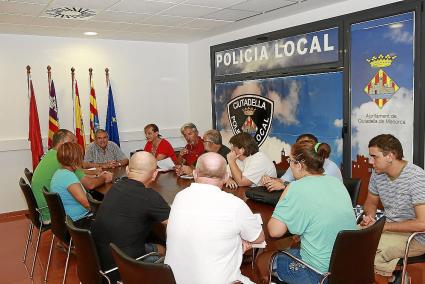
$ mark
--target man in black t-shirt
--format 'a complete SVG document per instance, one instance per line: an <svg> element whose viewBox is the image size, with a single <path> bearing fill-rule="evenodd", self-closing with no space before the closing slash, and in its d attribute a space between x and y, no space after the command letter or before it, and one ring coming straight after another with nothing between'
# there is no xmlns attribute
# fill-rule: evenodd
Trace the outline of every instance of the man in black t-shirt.
<svg viewBox="0 0 425 284"><path fill-rule="evenodd" d="M206 152L214 152L220 154L226 161L227 163L227 155L230 151L230 149L226 146L222 144L222 137L219 131L214 129L213 129L206 131L203 136L203 140L204 146Z"/></svg>
<svg viewBox="0 0 425 284"><path fill-rule="evenodd" d="M153 224L158 223L167 224L170 211L170 207L157 191L145 187L155 180L157 173L156 169L157 165L156 160L153 155L147 152L141 151L133 155L127 168L127 174L128 178L123 178L119 182L115 183L105 197L98 211L92 227L92 231L98 252L102 269L106 270L115 266L111 252L110 243L113 243L131 257L136 258L149 252L158 245L146 244L146 239L151 231ZM119 275L111 275L113 280Z"/></svg>

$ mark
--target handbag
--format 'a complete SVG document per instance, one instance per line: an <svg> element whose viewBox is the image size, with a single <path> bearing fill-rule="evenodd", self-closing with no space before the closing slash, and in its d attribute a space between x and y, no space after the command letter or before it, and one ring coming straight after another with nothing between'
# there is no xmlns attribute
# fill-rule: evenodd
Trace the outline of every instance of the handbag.
<svg viewBox="0 0 425 284"><path fill-rule="evenodd" d="M252 187L248 189L247 189L245 194L249 199L260 202L268 204L275 206L278 202L283 191L284 190L271 191L270 193L265 186L259 186L257 187Z"/></svg>

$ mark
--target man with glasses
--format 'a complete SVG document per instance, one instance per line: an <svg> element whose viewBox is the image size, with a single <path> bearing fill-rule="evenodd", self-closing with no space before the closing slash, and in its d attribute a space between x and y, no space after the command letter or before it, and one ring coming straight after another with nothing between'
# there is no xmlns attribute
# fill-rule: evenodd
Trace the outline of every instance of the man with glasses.
<svg viewBox="0 0 425 284"><path fill-rule="evenodd" d="M230 151L230 149L226 146L222 144L222 137L219 131L214 129L213 129L206 131L203 136L203 140L204 146L206 152L214 152L219 154L224 158L225 158L227 162L227 155Z"/></svg>
<svg viewBox="0 0 425 284"><path fill-rule="evenodd" d="M370 158L368 162L372 164L374 170L370 178L368 195L364 207L365 214L360 225L364 227L372 225L375 221L375 216L379 202L382 202L387 220L378 247L375 259L375 283L380 284L393 280L392 274L400 258L404 256L405 248L408 238L412 232L425 231L425 170L403 159L403 150L400 141L391 134L381 134L371 139L368 146ZM425 235L421 234L415 237L410 246L409 257L425 254Z"/></svg>

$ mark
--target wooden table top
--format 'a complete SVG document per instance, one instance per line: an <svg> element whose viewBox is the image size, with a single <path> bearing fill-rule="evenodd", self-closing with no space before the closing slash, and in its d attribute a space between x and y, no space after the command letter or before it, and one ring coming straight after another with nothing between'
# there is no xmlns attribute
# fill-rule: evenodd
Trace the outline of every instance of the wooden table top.
<svg viewBox="0 0 425 284"><path fill-rule="evenodd" d="M270 205L251 200L246 197L245 192L248 187L239 187L234 190L224 187L223 190L235 195L245 201L253 213L260 213L263 221L263 228L266 236L267 250L272 249L283 249L289 246L289 240L271 238L268 233L267 227L267 223L271 217L274 207ZM174 171L167 172L159 172L154 183L150 184L149 187L159 192L166 202L171 206L174 199L177 193L190 185L193 181L193 179L185 179L178 177ZM114 176L114 180L126 176L125 168L123 167L112 170ZM95 189L97 191L106 195L113 183L109 183Z"/></svg>

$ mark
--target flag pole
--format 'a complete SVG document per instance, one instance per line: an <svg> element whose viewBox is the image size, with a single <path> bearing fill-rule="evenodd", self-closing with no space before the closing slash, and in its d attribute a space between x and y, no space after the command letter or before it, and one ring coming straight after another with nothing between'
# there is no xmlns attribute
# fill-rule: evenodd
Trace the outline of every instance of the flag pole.
<svg viewBox="0 0 425 284"><path fill-rule="evenodd" d="M106 82L107 87L108 87L110 83L109 78L109 68L105 68Z"/></svg>
<svg viewBox="0 0 425 284"><path fill-rule="evenodd" d="M75 115L75 100L74 85L75 75L74 71L75 73L75 69L73 66L71 69L72 86L72 97L73 113L74 118L73 121L73 128L75 132L75 125L76 127L75 120L76 120Z"/></svg>
<svg viewBox="0 0 425 284"><path fill-rule="evenodd" d="M50 97L51 87L51 66L49 65L47 66L48 80L48 85L49 95Z"/></svg>
<svg viewBox="0 0 425 284"><path fill-rule="evenodd" d="M31 68L28 64L26 67L27 71L27 79L28 93L28 97L30 100L30 88L31 72Z"/></svg>

